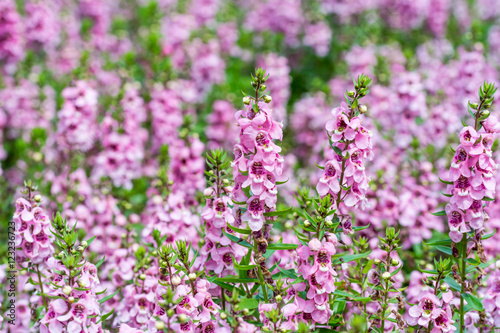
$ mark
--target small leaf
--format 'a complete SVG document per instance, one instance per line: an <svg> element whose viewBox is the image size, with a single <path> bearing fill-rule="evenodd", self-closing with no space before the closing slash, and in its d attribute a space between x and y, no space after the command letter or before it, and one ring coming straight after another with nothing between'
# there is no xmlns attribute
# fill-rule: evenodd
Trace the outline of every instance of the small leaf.
<svg viewBox="0 0 500 333"><path fill-rule="evenodd" d="M439 180L443 183L449 185L453 185L454 183L454 182L442 180L439 176Z"/></svg>
<svg viewBox="0 0 500 333"><path fill-rule="evenodd" d="M425 244L430 246L445 245L451 245L452 241L451 239L443 239L445 240L441 240L430 242L422 242Z"/></svg>
<svg viewBox="0 0 500 333"><path fill-rule="evenodd" d="M233 226L229 224L227 224L228 227L234 231L239 233L242 234L251 234L252 231L248 229L241 229Z"/></svg>
<svg viewBox="0 0 500 333"><path fill-rule="evenodd" d="M250 249L253 249L253 246L244 240L240 238L233 235L231 235L225 232L222 233L227 236L230 240L242 246L246 247Z"/></svg>
<svg viewBox="0 0 500 333"><path fill-rule="evenodd" d="M272 243L266 248L269 250L292 250L298 248L299 245L297 244L288 244L276 243Z"/></svg>
<svg viewBox="0 0 500 333"><path fill-rule="evenodd" d="M239 303L237 307L241 310L247 308L245 309L249 309L249 310L258 308L259 304L259 300L254 298L242 298Z"/></svg>
<svg viewBox="0 0 500 333"><path fill-rule="evenodd" d="M461 293L462 296L472 308L478 311L484 311L484 306L483 308L482 300L468 293Z"/></svg>
<svg viewBox="0 0 500 333"><path fill-rule="evenodd" d="M431 212L432 215L437 216L446 216L446 212L443 210L444 211L433 212L435 213Z"/></svg>
<svg viewBox="0 0 500 333"><path fill-rule="evenodd" d="M436 247L438 250L451 256L452 254L452 249L450 247L442 246L436 246Z"/></svg>
<svg viewBox="0 0 500 333"><path fill-rule="evenodd" d="M99 304L103 304L104 303L108 300L112 298L117 294L118 294L119 291L116 291L116 292L103 298L99 300Z"/></svg>
<svg viewBox="0 0 500 333"><path fill-rule="evenodd" d="M288 182L289 178L285 181L276 181L276 185L280 185L284 184Z"/></svg>
<svg viewBox="0 0 500 333"><path fill-rule="evenodd" d="M291 207L285 210L279 211L275 211L263 213L263 215L267 217L274 216L281 216L285 215L293 209L293 207Z"/></svg>

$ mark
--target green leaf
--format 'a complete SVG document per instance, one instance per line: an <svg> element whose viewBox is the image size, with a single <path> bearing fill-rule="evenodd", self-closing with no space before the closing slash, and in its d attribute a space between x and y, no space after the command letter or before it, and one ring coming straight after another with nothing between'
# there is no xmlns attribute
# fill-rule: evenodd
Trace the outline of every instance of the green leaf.
<svg viewBox="0 0 500 333"><path fill-rule="evenodd" d="M251 234L252 231L248 229L241 229L233 226L229 224L227 224L228 227L234 231L239 233L242 234Z"/></svg>
<svg viewBox="0 0 500 333"><path fill-rule="evenodd" d="M393 275L394 276L402 269L403 265L400 265L396 270L390 273L392 278Z"/></svg>
<svg viewBox="0 0 500 333"><path fill-rule="evenodd" d="M253 249L253 246L244 240L228 233L224 232L222 233L227 236L230 240L242 246L246 247L250 249Z"/></svg>
<svg viewBox="0 0 500 333"><path fill-rule="evenodd" d="M342 156L343 153L341 149L337 147L332 145L331 148L332 146L332 148L338 155Z"/></svg>
<svg viewBox="0 0 500 333"><path fill-rule="evenodd" d="M291 269L285 270L278 266L277 267L280 272L281 273L287 277L293 280L297 279L298 275L296 273L295 269ZM278 272L277 274L279 274Z"/></svg>
<svg viewBox="0 0 500 333"><path fill-rule="evenodd" d="M448 181L442 180L439 176L439 180L443 183L449 185L453 185L454 183L450 181Z"/></svg>
<svg viewBox="0 0 500 333"><path fill-rule="evenodd" d="M456 291L461 291L461 286L451 277L453 276L446 276L444 280L450 287Z"/></svg>
<svg viewBox="0 0 500 333"><path fill-rule="evenodd" d="M247 308L249 310L258 308L259 304L259 300L254 298L242 298L239 303L238 306L240 310Z"/></svg>
<svg viewBox="0 0 500 333"><path fill-rule="evenodd" d="M496 199L494 198L490 198L485 196L482 200L485 201L493 201Z"/></svg>
<svg viewBox="0 0 500 333"><path fill-rule="evenodd" d="M276 181L276 185L279 185L287 183L289 179L285 180L287 181Z"/></svg>
<svg viewBox="0 0 500 333"><path fill-rule="evenodd" d="M103 257L96 265L97 268L102 265L102 264L105 260L105 256L103 256Z"/></svg>
<svg viewBox="0 0 500 333"><path fill-rule="evenodd" d="M241 271L247 271L252 269L258 266L256 264L250 265L241 265L233 258L233 263L236 269L240 270Z"/></svg>
<svg viewBox="0 0 500 333"><path fill-rule="evenodd" d="M444 211L433 212L435 213L431 212L432 215L437 216L446 216L446 212L443 210Z"/></svg>
<svg viewBox="0 0 500 333"><path fill-rule="evenodd" d="M425 244L430 246L445 245L451 245L452 241L451 239L443 239L445 240L441 240L430 242L422 242Z"/></svg>
<svg viewBox="0 0 500 333"><path fill-rule="evenodd" d="M341 260L345 263L348 262L369 256L372 251L370 249L370 251L358 254L343 254L336 258L336 259Z"/></svg>
<svg viewBox="0 0 500 333"><path fill-rule="evenodd" d="M482 237L483 240L491 238L494 234L495 236L496 231L496 230L491 233L486 235L484 235Z"/></svg>
<svg viewBox="0 0 500 333"><path fill-rule="evenodd" d="M291 207L285 210L279 211L275 211L263 213L263 215L267 217L274 216L283 216L285 215L293 209L293 207Z"/></svg>
<svg viewBox="0 0 500 333"><path fill-rule="evenodd" d="M482 300L468 293L461 293L462 296L472 308L478 311L484 311L484 306L483 308Z"/></svg>
<svg viewBox="0 0 500 333"><path fill-rule="evenodd" d="M368 225L364 226L354 226L353 229L352 227L353 231L360 231L366 229L370 227L370 222Z"/></svg>
<svg viewBox="0 0 500 333"><path fill-rule="evenodd" d="M451 256L452 254L452 249L450 247L442 246L436 246L436 247L438 250Z"/></svg>
<svg viewBox="0 0 500 333"><path fill-rule="evenodd" d="M365 267L364 267L362 272L363 274L367 274L368 272L372 267L374 263L374 260L373 259L371 260L367 263L366 263Z"/></svg>
<svg viewBox="0 0 500 333"><path fill-rule="evenodd" d="M237 276L229 275L226 276L221 278L217 278L213 281L227 282L232 283L254 283L259 281L257 279L249 278L241 278Z"/></svg>
<svg viewBox="0 0 500 333"><path fill-rule="evenodd" d="M298 248L299 245L297 244L288 244L276 243L272 243L266 248L269 250L293 250L297 248Z"/></svg>
<svg viewBox="0 0 500 333"><path fill-rule="evenodd" d="M116 291L116 292L103 298L99 300L99 304L103 304L104 303L108 300L115 296L117 294L118 294L119 291Z"/></svg>
<svg viewBox="0 0 500 333"><path fill-rule="evenodd" d="M90 246L91 243L95 240L96 236L94 236L88 240L87 241L87 247Z"/></svg>
<svg viewBox="0 0 500 333"><path fill-rule="evenodd" d="M315 165L319 168L323 170L326 168L315 163Z"/></svg>

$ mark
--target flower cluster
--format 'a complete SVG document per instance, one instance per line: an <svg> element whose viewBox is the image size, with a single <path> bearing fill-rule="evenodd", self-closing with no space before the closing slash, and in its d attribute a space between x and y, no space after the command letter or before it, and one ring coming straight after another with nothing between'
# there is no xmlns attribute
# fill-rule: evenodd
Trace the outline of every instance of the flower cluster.
<svg viewBox="0 0 500 333"><path fill-rule="evenodd" d="M474 230L482 230L484 222L489 219L484 210L484 203L495 197L496 182L494 175L498 166L492 158L492 147L495 136L500 130L500 125L495 116L488 117L489 113L486 103L490 103L494 92L493 85L485 86L480 105L471 105L478 112L474 115L475 127L469 126L463 128L460 133L460 144L456 149L449 173L450 191L450 202L446 207L446 214L448 218L450 229L450 238L456 243L461 241L464 233ZM481 131L478 126L481 126Z"/></svg>
<svg viewBox="0 0 500 333"><path fill-rule="evenodd" d="M369 177L366 176L364 160L373 158L371 138L372 133L362 126L359 115L366 112L366 106L362 105L358 105L358 99L366 95L367 87L371 80L365 76L359 76L355 87L357 90L348 92L348 96L352 97L355 102L349 105L342 103L340 107L333 109L332 112L334 119L327 122L326 127L332 147L336 153L334 158L329 160L325 163L323 176L320 178L316 188L320 196L324 197L329 194L336 202L338 208L342 200L346 207L360 206L363 210L367 202L366 193L369 183Z"/></svg>
<svg viewBox="0 0 500 333"><path fill-rule="evenodd" d="M34 264L46 264L47 259L53 254L54 250L51 240L52 236L50 229L50 221L44 210L40 205L41 195L32 193L37 189L29 182L25 184L25 189L22 193L27 197L21 197L16 200L16 209L13 218L15 225L15 247L20 249L17 253L17 259L20 264L28 261Z"/></svg>
<svg viewBox="0 0 500 333"><path fill-rule="evenodd" d="M332 313L329 303L330 295L335 291L336 273L332 266L332 257L336 252L334 243L328 240L321 242L315 237L307 245L303 245L296 250L300 259L298 268L299 272L308 282L309 288L306 295L306 300L298 298L300 309L304 312L305 316L320 324L327 324Z"/></svg>
<svg viewBox="0 0 500 333"><path fill-rule="evenodd" d="M258 93L266 89L265 83L266 79L264 70L257 70L254 84L257 95L253 100L247 95L244 102L248 105L244 110L238 111L235 116L240 130L238 142L234 147L235 159L232 163L233 169L233 176L235 184L232 194L233 201L246 201L248 210L240 217L236 216L237 224L239 219L247 221L251 231L260 231L266 219L265 213L275 210L277 198L277 182L282 173L284 159L280 156L281 148L272 140L282 140L283 133L281 124L274 120L272 110L266 107L265 103L271 100L270 96L259 97ZM247 187L251 190L252 196L248 198L244 191Z"/></svg>
<svg viewBox="0 0 500 333"><path fill-rule="evenodd" d="M74 86L65 88L62 94L64 101L63 107L58 113L59 120L58 127L59 138L61 147L87 151L91 149L97 136L97 115L98 111L97 107L98 97L97 91L92 88L88 82L84 81L77 81Z"/></svg>

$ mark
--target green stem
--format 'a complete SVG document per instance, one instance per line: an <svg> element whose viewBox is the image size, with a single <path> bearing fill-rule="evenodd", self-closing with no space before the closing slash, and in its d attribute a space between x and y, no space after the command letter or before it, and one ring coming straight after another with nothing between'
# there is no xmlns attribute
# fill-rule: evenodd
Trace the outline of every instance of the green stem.
<svg viewBox="0 0 500 333"><path fill-rule="evenodd" d="M48 306L46 298L44 291L43 285L40 272L39 270L39 266L37 265L36 264L36 269L39 281L41 292L42 297L44 306L46 310L47 312L48 310Z"/></svg>
<svg viewBox="0 0 500 333"><path fill-rule="evenodd" d="M461 276L462 282L461 286L460 305L460 333L464 333L464 317L465 313L464 308L464 301L463 294L465 291L466 268L466 264L465 260L467 256L466 251L467 253L467 235L465 234L463 239L462 241L461 262Z"/></svg>
<svg viewBox="0 0 500 333"><path fill-rule="evenodd" d="M258 267L259 278L261 287L262 288L265 301L267 302L268 300L267 288L266 288L260 265Z"/></svg>

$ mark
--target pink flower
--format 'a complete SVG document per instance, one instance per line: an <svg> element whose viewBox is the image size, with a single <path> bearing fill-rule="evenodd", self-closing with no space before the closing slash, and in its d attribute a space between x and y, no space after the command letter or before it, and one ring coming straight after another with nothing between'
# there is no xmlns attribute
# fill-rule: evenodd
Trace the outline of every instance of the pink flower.
<svg viewBox="0 0 500 333"><path fill-rule="evenodd" d="M421 325L427 327L430 321L435 319L439 317L442 311L439 307L441 306L441 302L432 292L428 291L422 291L417 298L418 304L413 306L409 310L409 314L410 318L407 322L411 325Z"/></svg>

